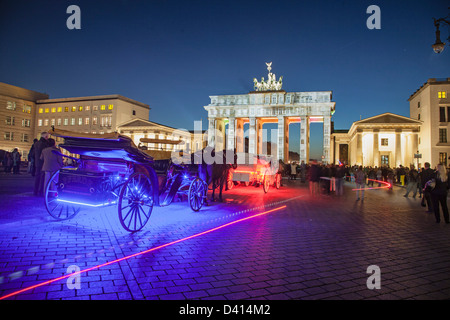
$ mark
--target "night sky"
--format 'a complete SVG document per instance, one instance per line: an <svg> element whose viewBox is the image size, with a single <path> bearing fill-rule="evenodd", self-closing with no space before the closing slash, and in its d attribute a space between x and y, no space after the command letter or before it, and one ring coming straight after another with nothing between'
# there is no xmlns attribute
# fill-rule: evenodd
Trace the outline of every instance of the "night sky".
<svg viewBox="0 0 450 320"><path fill-rule="evenodd" d="M114 0L66 1L60 0L46 1L0 0L0 81L33 90L46 93L55 98L110 94L119 94L150 105L150 120L179 128L193 129L195 120L202 120L205 130L207 114L203 107L210 103L209 95L244 94L253 90L253 78L268 77L265 62L273 61L272 72L283 77L283 89L287 91L333 91L333 99L336 103L336 112L333 119L336 129L349 129L353 121L387 112L409 116L408 97L429 78L450 78L450 47L439 55L433 53L431 46L436 38L433 19L448 16L449 1L355 1L206 1ZM81 30L70 30L66 27L67 7L74 4L81 8ZM367 7L374 4L381 8L381 30L370 30L366 27ZM449 27L441 27L441 38L445 43L449 33ZM321 125L315 125L311 132L314 137ZM298 152L298 146L294 144L291 149ZM312 149L320 147L320 139Z"/></svg>

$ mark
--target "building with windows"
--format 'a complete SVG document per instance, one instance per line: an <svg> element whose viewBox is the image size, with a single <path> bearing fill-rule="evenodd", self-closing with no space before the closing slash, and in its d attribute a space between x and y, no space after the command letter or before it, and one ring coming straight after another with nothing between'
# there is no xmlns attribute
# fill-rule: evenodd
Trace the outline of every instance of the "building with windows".
<svg viewBox="0 0 450 320"><path fill-rule="evenodd" d="M26 89L0 82L0 150L12 151L16 147L26 160L27 155L35 137L35 125L36 101L50 98L47 94Z"/></svg>
<svg viewBox="0 0 450 320"><path fill-rule="evenodd" d="M417 151L422 121L390 113L385 113L355 122L354 122L349 130L334 130L331 136L332 144L332 152L334 163L356 164L358 165L375 167L386 166L393 167L417 165L417 161L415 155Z"/></svg>
<svg viewBox="0 0 450 320"><path fill-rule="evenodd" d="M450 155L450 141L448 136L450 128L450 78L441 79L431 78L426 82L410 96L408 100L410 104L410 118L422 121L422 125L419 135L419 140L418 149L421 156L420 161L422 163L429 162L433 167L439 163L449 166L450 163L448 159Z"/></svg>
<svg viewBox="0 0 450 320"><path fill-rule="evenodd" d="M36 103L37 109L35 135L37 136L42 131L48 130L53 126L60 129L78 132L100 134L113 132L117 131L118 124L134 119L149 119L149 105L130 99L120 95L101 95L99 96L92 96L71 98L53 99L38 100Z"/></svg>

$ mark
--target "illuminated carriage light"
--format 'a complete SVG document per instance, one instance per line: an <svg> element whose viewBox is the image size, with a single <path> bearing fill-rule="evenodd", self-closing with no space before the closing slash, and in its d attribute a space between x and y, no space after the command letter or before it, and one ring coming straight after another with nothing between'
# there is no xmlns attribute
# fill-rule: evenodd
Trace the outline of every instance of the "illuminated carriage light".
<svg viewBox="0 0 450 320"><path fill-rule="evenodd" d="M116 201L107 202L107 203L96 204L92 204L80 202L72 201L61 199L57 199L58 202L62 202L67 203L79 205L93 207L98 207L107 206L112 204L116 204Z"/></svg>
<svg viewBox="0 0 450 320"><path fill-rule="evenodd" d="M30 290L50 284L65 279L79 275L90 271L99 269L103 267L139 256L182 242L204 235L208 234L243 221L249 220L273 212L286 208L286 205L280 207L255 214L251 216L227 223L217 227L209 229L205 231L180 239L155 247L133 254L117 259L95 266L59 277L40 283L22 289L0 297L0 301Z"/></svg>

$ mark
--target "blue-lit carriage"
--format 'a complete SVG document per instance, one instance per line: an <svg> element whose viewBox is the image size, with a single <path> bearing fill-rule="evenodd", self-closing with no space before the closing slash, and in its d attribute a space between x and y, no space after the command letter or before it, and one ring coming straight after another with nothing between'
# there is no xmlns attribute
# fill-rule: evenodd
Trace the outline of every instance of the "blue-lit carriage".
<svg viewBox="0 0 450 320"><path fill-rule="evenodd" d="M97 208L107 206L117 206L120 223L128 231L133 232L141 230L148 222L154 206L167 203L167 201L160 202L161 191L165 190L169 180L183 178L179 187L184 187L189 183L187 191L191 208L197 211L203 205L206 194L203 181L189 172L185 171L175 174L160 169L162 163L155 160L149 155L135 146L132 140L128 137L115 133L99 135L76 133L53 129L49 131L52 136L64 138L64 142L58 146L72 154L78 154L77 158L65 156L75 164L65 167L54 173L47 184L45 190L45 205L50 215L58 220L64 220L72 218L84 207ZM163 173L162 177L157 175Z"/></svg>

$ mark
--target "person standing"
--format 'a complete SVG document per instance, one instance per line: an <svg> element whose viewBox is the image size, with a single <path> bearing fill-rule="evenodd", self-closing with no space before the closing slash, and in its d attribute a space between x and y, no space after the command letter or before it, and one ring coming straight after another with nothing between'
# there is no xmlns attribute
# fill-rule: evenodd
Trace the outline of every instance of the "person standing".
<svg viewBox="0 0 450 320"><path fill-rule="evenodd" d="M37 196L42 196L43 192L45 175L42 169L43 162L41 159L42 150L48 146L48 140L50 135L46 132L41 132L41 138L34 145L35 170L35 174L34 195Z"/></svg>
<svg viewBox="0 0 450 320"><path fill-rule="evenodd" d="M340 196L343 195L343 187L345 175L345 170L342 165L338 165L336 169L335 179L336 185L336 195Z"/></svg>
<svg viewBox="0 0 450 320"><path fill-rule="evenodd" d="M33 140L33 144L30 149L28 154L29 168L29 172L34 178L35 174L35 157L34 146L37 141L38 141L36 138Z"/></svg>
<svg viewBox="0 0 450 320"><path fill-rule="evenodd" d="M19 153L17 148L15 148L12 153L12 160L13 174L20 174L20 169L21 157L20 153Z"/></svg>
<svg viewBox="0 0 450 320"><path fill-rule="evenodd" d="M445 222L449 225L450 221L449 214L447 204L447 197L449 186L449 180L448 175L445 168L442 164L438 164L435 175L435 187L431 191L431 197L435 215L436 223L440 223L440 205L442 209Z"/></svg>
<svg viewBox="0 0 450 320"><path fill-rule="evenodd" d="M405 194L404 197L408 197L409 194L412 190L413 194L413 198L415 198L417 193L417 192L418 172L415 169L413 165L411 165L411 168L407 176L407 189Z"/></svg>
<svg viewBox="0 0 450 320"><path fill-rule="evenodd" d="M319 167L316 162L313 162L309 169L309 180L310 194L313 196L318 194L319 192L319 183L321 171Z"/></svg>
<svg viewBox="0 0 450 320"><path fill-rule="evenodd" d="M355 174L356 190L357 201L361 199L362 201L364 200L364 189L366 178L365 172L363 170L362 165L361 167L360 165ZM361 198L360 197L360 190L361 192Z"/></svg>
<svg viewBox="0 0 450 320"><path fill-rule="evenodd" d="M53 174L64 166L62 156L60 155L60 151L55 145L55 140L49 137L48 142L48 147L44 148L42 151L40 159L43 163L42 170L45 174L44 183L44 191Z"/></svg>
<svg viewBox="0 0 450 320"><path fill-rule="evenodd" d="M430 163L426 162L425 161L424 168L421 172L420 180L422 185L420 186L423 190L423 197L428 207L427 213L428 212L430 213L434 212L433 210L430 191L427 187L426 189L425 186L429 180L431 180L434 176L434 172L430 167Z"/></svg>

